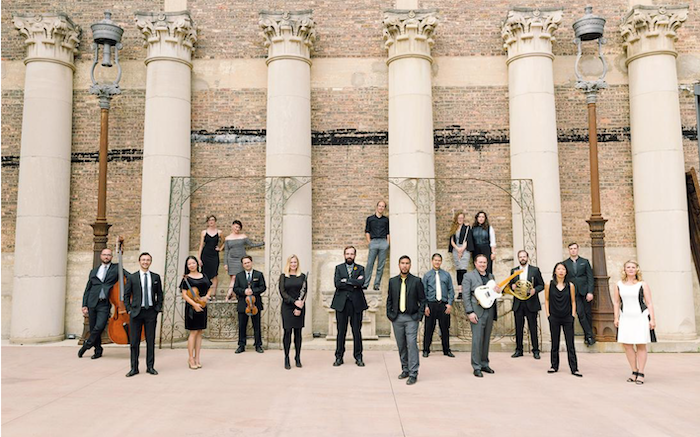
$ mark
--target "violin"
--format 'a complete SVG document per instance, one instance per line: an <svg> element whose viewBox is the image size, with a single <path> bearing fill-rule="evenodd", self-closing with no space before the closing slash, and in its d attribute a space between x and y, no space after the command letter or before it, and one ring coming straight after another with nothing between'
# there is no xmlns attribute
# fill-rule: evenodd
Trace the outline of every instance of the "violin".
<svg viewBox="0 0 700 437"><path fill-rule="evenodd" d="M187 273L183 276L186 284L188 288L187 292L190 298L195 302L199 304L202 308L206 307L207 299L202 297L201 296L198 288L193 286L189 283Z"/></svg>
<svg viewBox="0 0 700 437"><path fill-rule="evenodd" d="M259 310L258 309L256 305L256 298L254 295L250 295L245 297L246 307L245 311L246 315L253 316L257 315ZM250 289L252 284L248 283L248 289Z"/></svg>
<svg viewBox="0 0 700 437"><path fill-rule="evenodd" d="M109 337L114 344L130 344L130 337L129 326L130 318L123 301L124 294L123 289L126 283L126 278L124 277L122 265L122 253L124 238L119 236L116 243L116 250L118 262L118 280L109 292L109 300L114 308L111 316L108 320L108 324L107 328ZM141 340L145 340L145 328L141 333Z"/></svg>

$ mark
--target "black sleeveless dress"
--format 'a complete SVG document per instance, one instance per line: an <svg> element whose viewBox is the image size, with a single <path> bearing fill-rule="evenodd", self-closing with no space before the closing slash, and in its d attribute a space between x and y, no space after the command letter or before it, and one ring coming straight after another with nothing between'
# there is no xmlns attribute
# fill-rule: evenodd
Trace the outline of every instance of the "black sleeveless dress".
<svg viewBox="0 0 700 437"><path fill-rule="evenodd" d="M219 242L219 237L218 233L212 237L205 230L204 244L201 256L202 266L202 272L210 279L217 277L220 262L219 253L216 249Z"/></svg>
<svg viewBox="0 0 700 437"><path fill-rule="evenodd" d="M204 307L202 312L198 312L185 300L185 329L190 330L202 330L207 328L207 307ZM188 281L191 286L197 288L201 297L204 297L207 293L211 285L211 282L205 273L203 277L198 279L187 277ZM180 284L180 289L190 289L183 278Z"/></svg>

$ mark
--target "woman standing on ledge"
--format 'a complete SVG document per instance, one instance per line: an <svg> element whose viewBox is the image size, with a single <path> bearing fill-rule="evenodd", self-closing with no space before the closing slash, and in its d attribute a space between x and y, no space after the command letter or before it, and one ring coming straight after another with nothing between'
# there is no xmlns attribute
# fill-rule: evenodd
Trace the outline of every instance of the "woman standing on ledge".
<svg viewBox="0 0 700 437"><path fill-rule="evenodd" d="M623 265L622 280L617 282L614 294L614 323L618 330L618 343L622 343L632 372L632 377L628 378L626 382L634 382L640 385L644 383L644 371L647 360L647 344L655 340L651 335L651 330L655 329L655 318L649 285L642 281L642 275L637 262L630 260Z"/></svg>
<svg viewBox="0 0 700 437"><path fill-rule="evenodd" d="M211 280L212 286L211 298L215 298L218 284L219 253L223 246L223 236L222 231L217 229L216 224L217 220L214 215L207 216L207 228L202 231L200 239L199 256L201 271L205 276Z"/></svg>
<svg viewBox="0 0 700 437"><path fill-rule="evenodd" d="M227 296L233 295L233 287L236 274L244 270L241 263L241 258L247 255L245 247L260 247L264 245L264 242L256 243L249 240L247 236L241 232L243 227L242 222L235 219L232 223L232 232L225 239L224 244L225 254L224 259L226 272L230 277L230 281Z"/></svg>
<svg viewBox="0 0 700 437"><path fill-rule="evenodd" d="M560 335L562 328L564 333L569 366L572 374L578 377L582 377L578 370L574 341L574 319L576 311L575 288L574 284L566 281L567 268L563 262L559 262L555 266L550 284L545 284L545 306L546 314L549 320L551 335L551 367L547 373L557 373L559 366L559 355Z"/></svg>
<svg viewBox="0 0 700 437"><path fill-rule="evenodd" d="M484 211L479 211L475 216L471 231L473 236L474 244L473 259L475 259L477 255L482 254L486 255L488 261L487 270L488 275L493 273L493 262L495 258L496 241L495 232L492 226L490 226L487 215Z"/></svg>
<svg viewBox="0 0 700 437"><path fill-rule="evenodd" d="M202 338L203 331L207 326L207 308L194 301L190 295L190 287L197 289L201 298L206 301L210 298L211 282L207 276L199 271L199 263L196 257L192 256L188 256L186 260L185 269L185 278L181 281L180 288L182 292L182 296L186 303L185 310L185 328L190 331L187 344L188 354L188 364L189 368L194 370L202 367L200 359Z"/></svg>
<svg viewBox="0 0 700 437"><path fill-rule="evenodd" d="M470 226L464 223L465 219L465 213L458 210L454 217L450 232L450 241L448 251L453 254L453 259L456 272L458 299L461 299L462 287L461 283L471 260L471 253L474 249L472 232Z"/></svg>
<svg viewBox="0 0 700 437"><path fill-rule="evenodd" d="M301 296L302 290L306 290L307 282L306 274L301 273L299 261L297 255L291 255L288 259L283 273L280 277L279 284L279 288L282 299L281 311L284 331L283 342L285 357L285 368L289 370L291 367L289 356L292 333L294 334L295 356L295 361L296 367L302 367L300 356L302 340L302 328L304 327L305 305L304 297Z"/></svg>

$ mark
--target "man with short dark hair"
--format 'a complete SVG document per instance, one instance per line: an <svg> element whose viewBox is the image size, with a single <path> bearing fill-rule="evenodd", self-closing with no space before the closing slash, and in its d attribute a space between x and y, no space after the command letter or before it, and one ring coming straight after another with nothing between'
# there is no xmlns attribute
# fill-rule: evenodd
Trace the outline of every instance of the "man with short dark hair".
<svg viewBox="0 0 700 437"><path fill-rule="evenodd" d="M261 294L266 291L266 285L263 273L253 269L253 260L251 256L247 255L241 258L241 262L244 270L236 274L234 282L233 291L236 295L238 299L237 307L239 331L238 347L235 352L237 354L245 351L246 343L246 333L249 317L253 325L254 335L254 344L256 352L263 354L261 326L261 315L263 308ZM247 315L246 310L247 305L246 299L249 295L255 298L255 306L258 310L256 315Z"/></svg>
<svg viewBox="0 0 700 437"><path fill-rule="evenodd" d="M544 290L544 282L540 270L535 266L529 265L529 256L528 252L524 250L520 250L517 255L520 266L511 269L511 275L518 270L522 270L520 274L512 279L509 285L514 291L519 280L530 282L531 288L527 291L531 297L524 301L516 298L513 299L513 312L515 321L516 339L516 349L512 356L513 358L522 357L524 348L523 342L525 319L527 317L533 355L535 359L540 359L540 348L539 350L537 319L538 313L541 309L541 305L539 301L538 293Z"/></svg>
<svg viewBox="0 0 700 437"><path fill-rule="evenodd" d="M454 357L449 345L449 338L450 316L454 299L454 290L451 275L445 271L441 269L442 257L439 253L435 253L432 257L432 264L433 268L424 275L422 281L426 298L424 333L423 356L428 358L436 323L439 323L443 354L450 357Z"/></svg>
<svg viewBox="0 0 700 437"><path fill-rule="evenodd" d="M567 269L566 281L574 283L576 292L576 310L579 321L584 331L584 341L587 346L593 345L596 341L594 337L591 324L592 322L592 301L594 298L594 281L592 269L588 260L578 255L579 251L579 245L575 242L568 245L570 257L563 261Z"/></svg>
<svg viewBox="0 0 700 437"><path fill-rule="evenodd" d="M475 269L466 274L463 279L464 308L471 325L472 339L471 361L474 376L483 378L483 373L495 374L489 363L489 355L490 338L494 321L497 319L496 302L489 308L482 308L473 292L479 287L487 285L489 281L494 279L493 274L487 273L488 260L485 254L478 254L475 258Z"/></svg>
<svg viewBox="0 0 700 437"><path fill-rule="evenodd" d="M379 290L388 250L390 244L389 223L389 218L383 215L386 208L386 204L382 199L377 203L375 213L366 219L365 235L369 248L366 276L363 288L367 289L370 284L373 272L374 263L377 259L377 270L373 287L375 291Z"/></svg>
<svg viewBox="0 0 700 437"><path fill-rule="evenodd" d="M364 367L361 329L362 321L362 314L368 307L363 290L365 272L364 267L355 263L356 249L352 246L347 246L344 250L345 262L336 266L334 276L334 283L336 290L330 307L336 311L337 333L335 360L333 366L339 366L343 364L343 358L345 350L345 338L349 321L351 326L353 339L353 355L358 366Z"/></svg>

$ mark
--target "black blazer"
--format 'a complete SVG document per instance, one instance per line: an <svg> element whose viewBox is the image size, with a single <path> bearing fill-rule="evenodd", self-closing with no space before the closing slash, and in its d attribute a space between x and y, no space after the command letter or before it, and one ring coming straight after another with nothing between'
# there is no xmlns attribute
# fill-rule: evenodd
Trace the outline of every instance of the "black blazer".
<svg viewBox="0 0 700 437"><path fill-rule="evenodd" d="M570 257L563 261L567 269L566 281L572 282L575 285L576 293L584 296L588 293L594 294L594 280L591 266L588 260L579 256L576 262L577 270L574 276L573 264L574 264Z"/></svg>
<svg viewBox="0 0 700 437"><path fill-rule="evenodd" d="M539 268L529 264L528 269L527 280L532 284L536 294L524 302L516 298L513 299L513 311L517 311L521 304L525 304L527 309L532 312L537 312L541 310L541 306L538 293L544 290L544 282ZM509 287L519 281L519 277L515 277L509 282ZM521 268L520 266L513 268L510 272L511 275Z"/></svg>
<svg viewBox="0 0 700 437"><path fill-rule="evenodd" d="M139 313L141 309L142 295L141 271L139 270L127 276L127 282L124 293L124 303L128 313L132 317L136 317ZM151 276L153 300L153 306L157 313L162 311L163 299L162 282L160 276L154 272L150 272Z"/></svg>
<svg viewBox="0 0 700 437"><path fill-rule="evenodd" d="M472 232L472 227L468 225L465 225L467 229L465 233L464 241L468 244L466 250L469 252L474 252L475 248L474 240ZM455 244L460 244L455 238L454 232L450 237L448 245L448 252L452 253L454 249L451 242L455 242Z"/></svg>
<svg viewBox="0 0 700 437"><path fill-rule="evenodd" d="M365 270L363 266L355 264L352 273L349 278L347 271L346 264L343 263L336 266L334 276L334 282L336 290L331 305L332 309L342 312L345 307L345 303L349 298L352 302L355 312L361 312L369 308L363 290Z"/></svg>
<svg viewBox="0 0 700 437"><path fill-rule="evenodd" d="M235 278L233 290L238 299L237 308L238 313L245 313L246 307L245 296L245 291L248 286L248 283L246 277L246 271L244 270L236 274ZM263 273L254 269L252 271L251 289L256 300L255 304L260 312L264 309L261 297L261 295L267 289Z"/></svg>
<svg viewBox="0 0 700 437"><path fill-rule="evenodd" d="M421 279L409 273L406 279L406 309L405 313L409 315L416 321L420 321L424 313L426 301L423 284ZM390 278L387 299L387 317L393 322L399 315L399 310L401 286L401 275Z"/></svg>
<svg viewBox="0 0 700 437"><path fill-rule="evenodd" d="M104 288L107 299L109 298L109 291L118 280L118 264L111 264L106 273L104 282L97 277L97 273L100 267L100 265L90 271L89 276L83 296L82 303L82 307L95 308L99 300L100 291Z"/></svg>

